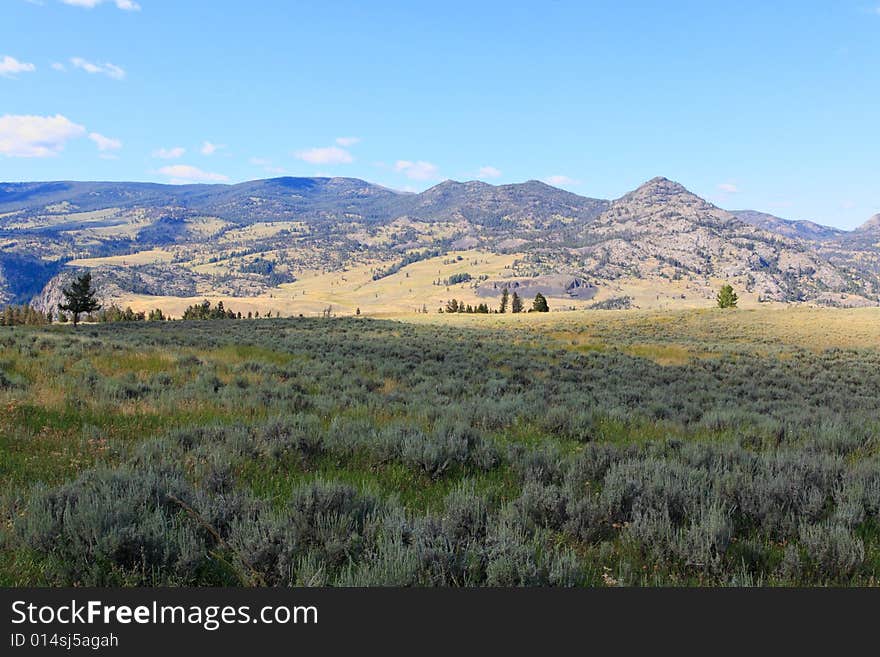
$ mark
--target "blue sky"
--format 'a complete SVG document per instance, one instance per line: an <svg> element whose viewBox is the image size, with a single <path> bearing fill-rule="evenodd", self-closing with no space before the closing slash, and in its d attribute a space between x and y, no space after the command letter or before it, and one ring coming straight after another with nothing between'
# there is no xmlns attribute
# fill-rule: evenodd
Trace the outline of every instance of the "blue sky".
<svg viewBox="0 0 880 657"><path fill-rule="evenodd" d="M0 0L0 180L55 180L237 181L281 175L334 175L358 177L399 189L421 190L448 178L502 183L541 179L583 195L615 198L657 174L672 178L723 207L757 209L851 229L880 209L880 0L699 2L375 2L112 0Z"/></svg>

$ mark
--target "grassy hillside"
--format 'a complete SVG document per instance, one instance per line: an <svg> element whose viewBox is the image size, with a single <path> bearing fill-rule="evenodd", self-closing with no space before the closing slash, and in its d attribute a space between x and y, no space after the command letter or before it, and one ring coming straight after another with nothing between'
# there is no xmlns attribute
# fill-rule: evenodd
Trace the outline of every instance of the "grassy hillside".
<svg viewBox="0 0 880 657"><path fill-rule="evenodd" d="M400 321L359 318L150 323L0 330L0 585L339 584L477 585L878 584L880 557L880 312L803 309L757 311L603 312L510 316L416 315Z"/></svg>
<svg viewBox="0 0 880 657"><path fill-rule="evenodd" d="M400 267L401 258L387 260L377 259L331 271L317 269L299 270L295 282L281 284L259 294L244 296L217 293L212 282L192 296L122 293L115 296L115 303L141 312L159 308L172 317L180 317L186 308L205 299L245 312L279 313L283 316L319 316L330 305L336 315L354 315L359 308L364 315L385 316L417 312L424 308L433 314L453 298L468 304L488 303L493 310L500 304L501 286L537 282L554 310L582 310L607 300L628 299L630 306L643 309L679 310L714 306L716 292L728 279L710 277L698 280L645 279L624 277L600 285L593 296L573 296L564 289L565 277L526 278L519 269L523 264L523 253L498 254L476 250L464 250L429 258ZM81 260L70 263L83 268L99 268L109 265L124 269L151 263L172 261L176 254L169 250L155 249L126 256L114 256ZM199 259L177 261L178 267L217 279L231 275L234 267L241 266L238 257L207 263ZM746 291L746 279L734 277L728 280L739 290L741 308L771 307L778 304L758 302L758 294ZM451 285L441 284L454 275L467 273L472 281ZM529 303L535 294L524 287L520 291ZM263 253L260 257L273 258L273 253ZM378 272L392 272L377 278Z"/></svg>

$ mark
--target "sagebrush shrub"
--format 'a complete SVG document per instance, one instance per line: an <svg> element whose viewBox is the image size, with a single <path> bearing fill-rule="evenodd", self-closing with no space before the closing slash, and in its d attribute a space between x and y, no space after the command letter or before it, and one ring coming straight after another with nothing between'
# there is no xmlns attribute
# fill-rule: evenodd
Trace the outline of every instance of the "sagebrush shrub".
<svg viewBox="0 0 880 657"><path fill-rule="evenodd" d="M199 506L195 493L179 474L172 471L119 469L91 471L73 482L54 490L36 489L27 502L28 513L16 527L19 539L27 546L50 555L48 575L55 584L69 586L76 584L98 586L125 585L200 584L210 565L209 550L215 546L215 538L188 513L183 505Z"/></svg>

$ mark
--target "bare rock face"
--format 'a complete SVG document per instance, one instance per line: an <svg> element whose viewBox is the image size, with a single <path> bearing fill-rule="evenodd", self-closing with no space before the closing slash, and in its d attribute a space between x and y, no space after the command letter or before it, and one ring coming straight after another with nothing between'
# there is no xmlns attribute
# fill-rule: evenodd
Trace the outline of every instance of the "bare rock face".
<svg viewBox="0 0 880 657"><path fill-rule="evenodd" d="M516 292L524 299L531 299L538 293L551 297L567 297L574 300L590 300L598 293L598 288L592 285L584 279L560 274L551 274L535 277L489 280L477 287L477 296L489 299L497 299L503 289L507 289L511 292Z"/></svg>
<svg viewBox="0 0 880 657"><path fill-rule="evenodd" d="M61 290L70 283L71 275L59 275L48 282L41 292L31 300L31 305L35 308L45 313L50 311L57 314L59 304L63 302L63 296Z"/></svg>
<svg viewBox="0 0 880 657"><path fill-rule="evenodd" d="M867 221L855 230L858 232L864 233L869 232L875 232L880 233L880 213L874 215Z"/></svg>

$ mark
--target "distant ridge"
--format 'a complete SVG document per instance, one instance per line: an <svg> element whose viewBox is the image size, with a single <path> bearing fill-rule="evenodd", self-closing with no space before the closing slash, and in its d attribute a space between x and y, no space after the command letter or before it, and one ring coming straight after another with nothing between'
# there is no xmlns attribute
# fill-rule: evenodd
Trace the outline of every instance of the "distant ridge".
<svg viewBox="0 0 880 657"><path fill-rule="evenodd" d="M813 240L825 240L843 235L846 231L822 225L811 221L801 220L788 220L766 213L748 210L733 211L734 216L743 221L754 226L789 237Z"/></svg>
<svg viewBox="0 0 880 657"><path fill-rule="evenodd" d="M104 258L95 270L112 299L131 295L188 298L204 295L273 297L305 272L342 272L367 265L375 282L419 261L456 250L506 256L502 279L477 272L489 260L474 258L471 289L481 288L478 298L512 283L575 302L630 281L642 281L659 291L674 289L677 300L693 296L711 300L717 280L731 280L757 300L855 305L875 304L880 297L880 258L874 231L880 231L880 216L851 232L747 210L729 212L690 192L682 183L657 176L614 201L582 196L535 180L498 186L480 181L444 181L420 193L404 193L352 177L280 177L233 184L162 185L153 183L73 182L0 183L0 304L38 299L40 307L52 308L68 269L66 262ZM435 267L430 294L445 294L444 278ZM400 282L398 295L410 290Z"/></svg>

